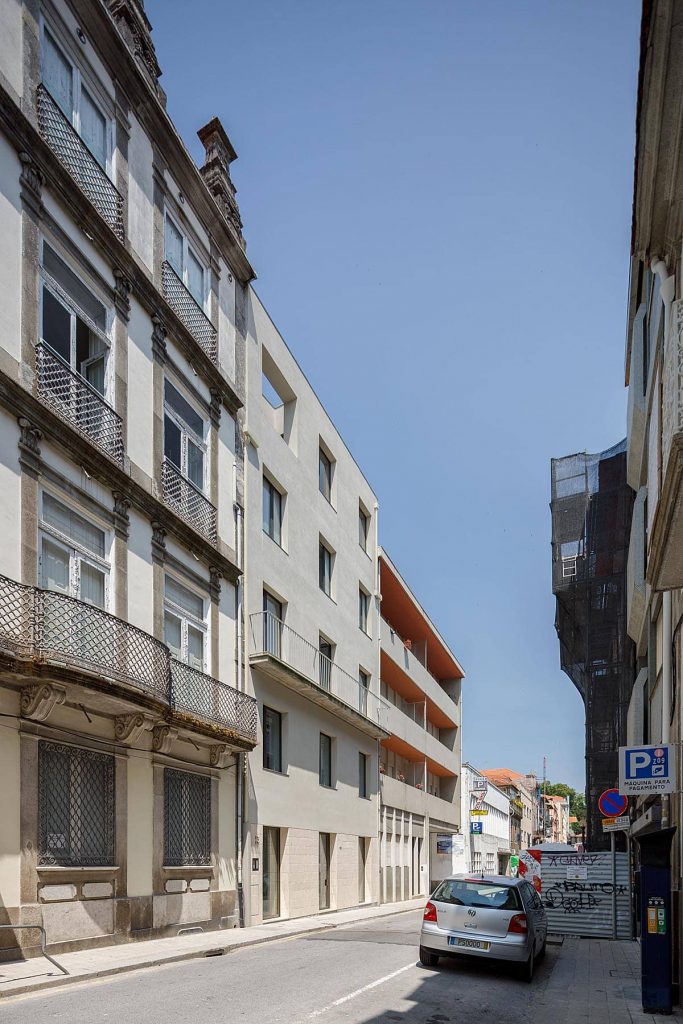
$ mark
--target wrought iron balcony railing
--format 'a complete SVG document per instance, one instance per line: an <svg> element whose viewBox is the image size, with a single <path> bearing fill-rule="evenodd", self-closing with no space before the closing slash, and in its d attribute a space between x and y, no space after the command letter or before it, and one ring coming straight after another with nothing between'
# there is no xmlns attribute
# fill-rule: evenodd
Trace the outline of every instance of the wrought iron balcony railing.
<svg viewBox="0 0 683 1024"><path fill-rule="evenodd" d="M168 261L162 261L162 289L165 299L189 331L212 362L217 363L217 330L208 318Z"/></svg>
<svg viewBox="0 0 683 1024"><path fill-rule="evenodd" d="M197 671L171 657L168 647L148 633L94 606L57 592L20 584L0 575L0 649L24 660L48 661L94 674L100 679L118 682L154 698L171 708L188 713L198 719L232 730L251 742L256 743L256 702L253 698L208 675Z"/></svg>
<svg viewBox="0 0 683 1024"><path fill-rule="evenodd" d="M188 480L180 472L169 460L165 459L162 465L163 501L194 529L212 543L216 544L216 509L201 492Z"/></svg>
<svg viewBox="0 0 683 1024"><path fill-rule="evenodd" d="M385 700L362 685L359 679L343 670L334 660L321 653L316 646L305 639L270 612L258 612L250 615L251 655L268 655L292 668L296 673L386 730L388 719L388 705Z"/></svg>
<svg viewBox="0 0 683 1024"><path fill-rule="evenodd" d="M36 345L37 372L36 387L38 398L61 418L67 421L85 436L105 454L121 465L124 456L122 420L91 385L85 379L75 372L42 341Z"/></svg>
<svg viewBox="0 0 683 1024"><path fill-rule="evenodd" d="M39 128L43 137L85 195L118 237L120 241L124 241L123 210L123 199L107 175L45 87L41 83L37 90L38 103L37 107Z"/></svg>
<svg viewBox="0 0 683 1024"><path fill-rule="evenodd" d="M227 685L176 659L171 658L170 668L171 674L171 705L181 711L202 719L230 726L237 731L256 737L257 719L256 703L252 697Z"/></svg>

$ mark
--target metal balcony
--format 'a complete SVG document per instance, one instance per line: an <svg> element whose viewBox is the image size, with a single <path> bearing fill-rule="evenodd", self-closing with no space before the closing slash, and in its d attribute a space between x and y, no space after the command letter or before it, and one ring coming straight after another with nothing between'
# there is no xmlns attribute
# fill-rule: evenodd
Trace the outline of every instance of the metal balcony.
<svg viewBox="0 0 683 1024"><path fill-rule="evenodd" d="M74 371L44 343L40 342L36 346L37 375L36 380L36 393L41 402L73 426L107 456L122 466L124 454L122 420L95 389L82 377Z"/></svg>
<svg viewBox="0 0 683 1024"><path fill-rule="evenodd" d="M146 632L96 607L60 593L24 585L0 575L0 650L19 660L58 664L61 669L72 669L94 675L99 683L116 682L154 699L173 711L235 733L252 745L256 743L256 702L253 698L214 678L173 659L167 646Z"/></svg>
<svg viewBox="0 0 683 1024"><path fill-rule="evenodd" d="M315 645L306 640L269 611L250 614L251 663L270 675L347 721L377 737L388 736L388 704L384 699L362 686L359 679L343 670L335 661L322 654Z"/></svg>
<svg viewBox="0 0 683 1024"><path fill-rule="evenodd" d="M217 331L168 261L162 261L162 289L164 297L173 310L212 362L217 365Z"/></svg>
<svg viewBox="0 0 683 1024"><path fill-rule="evenodd" d="M87 198L123 243L124 237L123 214L123 199L107 175L45 87L41 83L37 89L37 110L40 133Z"/></svg>
<svg viewBox="0 0 683 1024"><path fill-rule="evenodd" d="M216 509L201 492L188 480L180 472L168 459L163 460L162 471L163 500L174 512L211 543L215 544L217 539L216 516Z"/></svg>

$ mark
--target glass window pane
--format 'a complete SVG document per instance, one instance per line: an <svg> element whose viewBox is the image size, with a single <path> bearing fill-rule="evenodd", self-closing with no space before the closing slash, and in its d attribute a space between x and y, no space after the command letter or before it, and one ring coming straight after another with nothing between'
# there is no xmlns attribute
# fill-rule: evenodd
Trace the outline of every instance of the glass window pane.
<svg viewBox="0 0 683 1024"><path fill-rule="evenodd" d="M173 222L167 216L165 224L165 258L171 265L179 277L183 277L183 269L182 250L183 242L182 235Z"/></svg>
<svg viewBox="0 0 683 1024"><path fill-rule="evenodd" d="M164 617L164 636L165 642L174 657L181 658L182 652L182 633L181 620L177 617L167 611Z"/></svg>
<svg viewBox="0 0 683 1024"><path fill-rule="evenodd" d="M360 508L359 513L359 543L363 550L367 552L369 518Z"/></svg>
<svg viewBox="0 0 683 1024"><path fill-rule="evenodd" d="M192 667L200 671L204 671L204 632L188 624L188 664Z"/></svg>
<svg viewBox="0 0 683 1024"><path fill-rule="evenodd" d="M281 717L280 713L264 706L263 733L263 746L264 768L276 771L282 771L281 728Z"/></svg>
<svg viewBox="0 0 683 1024"><path fill-rule="evenodd" d="M71 124L73 111L73 79L71 66L50 34L46 31L44 37L43 72L43 82L54 99L60 107Z"/></svg>
<svg viewBox="0 0 683 1024"><path fill-rule="evenodd" d="M62 288L77 307L87 315L102 332L106 332L106 311L104 306L91 292L87 287L46 242L43 242L43 266L45 270Z"/></svg>
<svg viewBox="0 0 683 1024"><path fill-rule="evenodd" d="M42 543L41 574L42 578L41 583L43 588L57 591L68 594L70 589L69 570L69 555L66 550L44 537Z"/></svg>
<svg viewBox="0 0 683 1024"><path fill-rule="evenodd" d="M86 562L81 561L80 566L80 599L85 602L95 605L101 608L105 608L105 573L96 567Z"/></svg>
<svg viewBox="0 0 683 1024"><path fill-rule="evenodd" d="M331 464L329 459L325 453L320 448L319 455L319 488L324 497L329 501L331 497Z"/></svg>
<svg viewBox="0 0 683 1024"><path fill-rule="evenodd" d="M46 492L43 496L43 519L61 533L70 538L76 543L101 557L105 557L105 532L86 520L76 512L66 506Z"/></svg>
<svg viewBox="0 0 683 1024"><path fill-rule="evenodd" d="M190 481L200 490L204 490L204 457L203 452L198 446L188 439L187 452L188 461L187 470L187 474Z"/></svg>
<svg viewBox="0 0 683 1024"><path fill-rule="evenodd" d="M203 267L190 248L187 249L187 287L197 303L203 308L204 304L204 272Z"/></svg>
<svg viewBox="0 0 683 1024"><path fill-rule="evenodd" d="M81 88L80 116L81 130L81 137L94 157L103 168L106 166L107 149L106 142L106 120L90 95L85 88Z"/></svg>
<svg viewBox="0 0 683 1024"><path fill-rule="evenodd" d="M329 787L332 783L331 776L331 738L324 734L320 734L319 767L319 778L321 785Z"/></svg>
<svg viewBox="0 0 683 1024"><path fill-rule="evenodd" d="M331 552L321 543L319 549L319 586L321 590L329 596L330 594L331 572Z"/></svg>
<svg viewBox="0 0 683 1024"><path fill-rule="evenodd" d="M171 381L165 380L165 402L198 438L204 440L204 420L194 409L190 404L170 382Z"/></svg>
<svg viewBox="0 0 683 1024"><path fill-rule="evenodd" d="M66 362L70 365L71 353L71 313L47 288L43 287L43 319L42 336L44 341Z"/></svg>
<svg viewBox="0 0 683 1024"><path fill-rule="evenodd" d="M164 454L179 470L181 469L182 455L182 439L181 431L177 424L167 415L164 417Z"/></svg>
<svg viewBox="0 0 683 1024"><path fill-rule="evenodd" d="M204 617L204 602L202 597L188 589L171 577L165 576L165 595L168 600L172 602L198 620L203 621Z"/></svg>

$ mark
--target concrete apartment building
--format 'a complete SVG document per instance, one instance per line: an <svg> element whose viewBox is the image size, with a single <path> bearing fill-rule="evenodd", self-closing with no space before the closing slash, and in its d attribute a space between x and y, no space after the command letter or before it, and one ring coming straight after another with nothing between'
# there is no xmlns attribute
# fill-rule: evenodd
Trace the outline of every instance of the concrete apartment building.
<svg viewBox="0 0 683 1024"><path fill-rule="evenodd" d="M466 872L484 872L490 874L508 874L512 850L511 843L511 800L489 777L488 773L478 770L468 762L462 765L461 786L462 825L466 833L462 859L456 864L456 870ZM485 812L473 814L473 810Z"/></svg>
<svg viewBox="0 0 683 1024"><path fill-rule="evenodd" d="M381 896L382 901L400 900L431 891L436 881L450 874L462 840L460 796L462 668L386 552L379 549L379 570L381 595L380 620L380 667L381 695L388 703L388 728L391 734L380 741L381 810L380 832Z"/></svg>
<svg viewBox="0 0 683 1024"><path fill-rule="evenodd" d="M627 567L627 627L636 649L633 689L627 719L627 742L632 745L682 742L683 726L681 624L683 620L683 201L683 153L681 146L683 11L682 0L657 0L643 5L637 108L631 271L628 306L626 364L628 400L627 478L635 493ZM683 819L679 781L676 795L633 798L631 836L673 825L678 826L671 850L673 920L679 923L674 934L674 983L681 985L683 940L681 893L683 889Z"/></svg>
<svg viewBox="0 0 683 1024"><path fill-rule="evenodd" d="M0 330L0 704L3 725L0 743L0 921L43 926L53 950L166 934L191 925L230 926L239 921L235 809L244 753L256 744L256 703L241 690L237 622L240 536L236 512L243 503L243 469L237 422L245 397L245 336L250 270L228 168L235 153L217 120L200 130L207 158L201 171L192 162L167 115L149 24L136 0L8 1L0 5L0 275L3 296ZM3 946L36 948L37 932L3 932Z"/></svg>
<svg viewBox="0 0 683 1024"><path fill-rule="evenodd" d="M377 562L377 501L373 492L254 292L250 294L247 340L248 411L246 431L247 526L244 556L251 688L259 704L259 748L250 759L246 866L251 865L248 918L253 922L275 917L290 917L378 901L379 855L378 740L388 739L387 705L379 696L379 634Z"/></svg>
<svg viewBox="0 0 683 1024"><path fill-rule="evenodd" d="M570 825L569 798L558 795L542 795L544 828L543 826L543 842L565 844L574 842L574 837Z"/></svg>

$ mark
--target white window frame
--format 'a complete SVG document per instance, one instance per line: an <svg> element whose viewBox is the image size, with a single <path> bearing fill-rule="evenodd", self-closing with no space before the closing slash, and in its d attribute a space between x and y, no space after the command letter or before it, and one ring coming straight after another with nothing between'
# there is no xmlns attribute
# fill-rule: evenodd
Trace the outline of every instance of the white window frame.
<svg viewBox="0 0 683 1024"><path fill-rule="evenodd" d="M52 543L66 552L69 558L69 596L81 600L81 563L90 564L104 575L104 604L102 610L108 611L110 606L110 591L111 565L110 561L111 545L111 532L104 525L83 512L80 508L65 500L63 496L51 491L42 490L39 497L40 505L39 532L39 576L41 588L43 584L43 538L47 538ZM84 519L103 532L105 536L105 552L109 553L109 557L101 557L62 533L45 520L43 512L45 493L66 507L70 508Z"/></svg>
<svg viewBox="0 0 683 1024"><path fill-rule="evenodd" d="M189 662L188 625L193 627L202 634L203 641L202 656L202 667L200 671L207 673L208 667L209 626L206 620L207 610L207 596L198 589L176 575L166 572L164 576L164 626L167 612L181 622L181 643L180 660L190 668L194 668ZM201 620L192 615L185 609L176 604L166 596L165 589L167 577L201 599L205 618Z"/></svg>
<svg viewBox="0 0 683 1024"><path fill-rule="evenodd" d="M200 438L175 410L168 405L164 394L164 420L167 415L176 425L181 433L181 467L176 467L187 482L192 486L198 486L189 478L188 467L188 441L190 440L202 451L203 459L203 479L201 491L204 496L208 496L208 421L203 414L172 377L164 377L164 392L167 379L171 385L195 411L202 421L204 432L204 437ZM168 457L164 450L164 459ZM164 448L165 450L165 435L164 437Z"/></svg>
<svg viewBox="0 0 683 1024"><path fill-rule="evenodd" d="M113 314L111 309L101 296L64 257L61 251L47 239L42 238L40 272L41 284L39 304L40 328L41 341L53 352L54 351L42 335L43 323L43 289L46 288L53 296L70 314L70 355L69 368L99 395L99 393L81 373L76 364L76 317L80 318L105 346L104 392L100 397L112 405L110 398L112 390L112 341L110 333L113 321ZM105 309L106 331L102 331L45 269L43 263L44 244L49 245L82 284ZM60 354L55 352L56 357L62 359Z"/></svg>
<svg viewBox="0 0 683 1024"><path fill-rule="evenodd" d="M81 122L81 95L83 85L105 121L105 165L102 169L112 181L113 179L113 159L114 119L111 113L108 113L103 102L102 90L89 74L84 75L72 55L70 47L65 41L64 37L53 22L48 22L41 14L41 81L45 86L44 61L46 50L46 33L50 35L66 61L71 66L72 82L72 105L71 124L84 145L88 148L82 137ZM92 152L93 159L101 166ZM53 97L55 104L58 101Z"/></svg>
<svg viewBox="0 0 683 1024"><path fill-rule="evenodd" d="M180 227L177 219L166 208L164 223L164 258L178 275L186 289L196 303L196 298L189 288L188 257L188 249L196 260L202 270L202 301L198 304L204 313L206 310L208 291L208 269L205 262L198 253L197 248L189 242L186 232ZM180 275L168 258L166 246L167 233L167 224L169 220L181 238L182 254L182 266Z"/></svg>
<svg viewBox="0 0 683 1024"><path fill-rule="evenodd" d="M370 629L370 595L360 583L358 590L359 595L358 599L359 603L359 627L366 636L371 636ZM364 623L361 621L363 617L361 613L362 607L364 610Z"/></svg>

